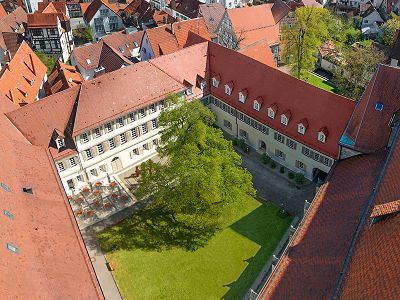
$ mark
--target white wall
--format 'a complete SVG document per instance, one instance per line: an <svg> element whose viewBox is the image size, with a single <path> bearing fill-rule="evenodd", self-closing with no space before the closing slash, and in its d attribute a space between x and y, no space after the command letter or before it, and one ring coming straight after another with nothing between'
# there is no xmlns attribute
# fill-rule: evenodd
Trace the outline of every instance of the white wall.
<svg viewBox="0 0 400 300"><path fill-rule="evenodd" d="M148 60L152 58L154 58L154 53L151 47L150 43L148 39L147 33L146 31L143 37L141 46L140 51L141 60L143 61Z"/></svg>

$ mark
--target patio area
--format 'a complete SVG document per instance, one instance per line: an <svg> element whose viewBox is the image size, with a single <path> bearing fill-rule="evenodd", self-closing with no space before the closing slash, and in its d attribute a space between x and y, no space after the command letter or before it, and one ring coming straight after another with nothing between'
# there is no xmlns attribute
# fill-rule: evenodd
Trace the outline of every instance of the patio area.
<svg viewBox="0 0 400 300"><path fill-rule="evenodd" d="M99 182L85 187L72 196L67 196L77 220L79 228L83 229L116 213L134 204L136 200L128 189L120 183L114 178L110 178L108 183Z"/></svg>

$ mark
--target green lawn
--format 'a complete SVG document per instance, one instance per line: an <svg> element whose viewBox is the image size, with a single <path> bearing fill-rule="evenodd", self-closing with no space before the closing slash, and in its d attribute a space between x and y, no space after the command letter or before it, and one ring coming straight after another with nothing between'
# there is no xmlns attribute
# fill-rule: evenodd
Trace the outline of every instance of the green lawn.
<svg viewBox="0 0 400 300"><path fill-rule="evenodd" d="M50 74L56 62L56 60L50 55L48 55L44 53L39 51L35 51L35 53L44 64L46 65L47 69L47 75L51 75Z"/></svg>
<svg viewBox="0 0 400 300"><path fill-rule="evenodd" d="M324 80L321 78L310 73L306 74L308 75L303 76L303 80L317 87L330 92L339 94L339 91L337 87L329 82Z"/></svg>
<svg viewBox="0 0 400 300"><path fill-rule="evenodd" d="M178 239L170 240L168 221L161 216L151 216L145 212L128 219L98 235L103 249L107 255L108 260L114 264L115 268L114 276L125 299L227 299L241 299L261 270L264 264L272 253L291 221L291 218L280 214L277 207L269 203L263 204L250 198L242 203L230 205L226 225L210 239L206 245L193 251L186 250L182 247L177 247L182 240ZM119 247L114 251L110 251L113 245ZM162 219L155 222L149 218ZM173 246L164 247L169 244ZM187 241L182 244L186 245Z"/></svg>

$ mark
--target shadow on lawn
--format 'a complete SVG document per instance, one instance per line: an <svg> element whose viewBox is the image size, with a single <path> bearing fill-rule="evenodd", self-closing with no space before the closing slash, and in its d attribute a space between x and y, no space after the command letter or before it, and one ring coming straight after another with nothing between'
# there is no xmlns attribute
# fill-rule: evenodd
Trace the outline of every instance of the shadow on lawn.
<svg viewBox="0 0 400 300"><path fill-rule="evenodd" d="M266 205L264 204L230 226L233 230L261 246L256 255L245 260L248 264L237 280L226 285L230 289L223 297L223 299L242 299L261 271L264 265L273 252L282 237L290 222L291 218L287 215L282 215L279 211L279 207L271 211L271 205ZM282 220L286 218L286 222Z"/></svg>
<svg viewBox="0 0 400 300"><path fill-rule="evenodd" d="M202 227L198 226L192 222L185 222L175 219L171 213L150 206L138 212L119 224L107 229L97 235L103 251L108 252L118 249L130 250L131 249L139 249L160 251L176 247L184 249L188 251L194 251L200 247L205 246L211 237L215 234L216 230L214 226L206 227Z"/></svg>

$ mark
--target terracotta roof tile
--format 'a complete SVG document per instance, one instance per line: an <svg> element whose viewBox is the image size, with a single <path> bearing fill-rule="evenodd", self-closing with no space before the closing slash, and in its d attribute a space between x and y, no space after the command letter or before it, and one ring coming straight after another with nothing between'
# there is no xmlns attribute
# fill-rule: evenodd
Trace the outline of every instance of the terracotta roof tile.
<svg viewBox="0 0 400 300"><path fill-rule="evenodd" d="M190 20L178 22L172 24L174 34L178 43L179 48L183 48L188 46L187 44L189 33L192 32L206 40L210 41L211 39L207 28L203 18L199 18Z"/></svg>
<svg viewBox="0 0 400 300"><path fill-rule="evenodd" d="M199 7L199 17L203 17L211 38L216 38L217 36L217 32L218 26L225 12L225 8L222 4L218 3L213 3L215 4L201 4Z"/></svg>
<svg viewBox="0 0 400 300"><path fill-rule="evenodd" d="M82 76L80 74L75 67L66 64L58 60L55 65L45 84L46 95L50 95L77 85L81 84L83 80Z"/></svg>
<svg viewBox="0 0 400 300"><path fill-rule="evenodd" d="M396 200L387 203L375 205L372 212L370 216L372 218L386 215L398 212L400 211L400 200Z"/></svg>
<svg viewBox="0 0 400 300"><path fill-rule="evenodd" d="M144 34L143 30L128 34L123 31L113 33L105 36L101 39L113 48L117 50L124 56L128 58L132 58L132 50L141 46L141 42Z"/></svg>
<svg viewBox="0 0 400 300"><path fill-rule="evenodd" d="M7 14L3 6L4 5L0 5L0 19L1 19L7 15Z"/></svg>
<svg viewBox="0 0 400 300"><path fill-rule="evenodd" d="M151 21L152 21L155 9L152 8L149 3L144 0L135 0L130 3L123 9L123 13L124 13L129 16L130 15L134 17L136 22L140 24L141 23L147 23Z"/></svg>
<svg viewBox="0 0 400 300"><path fill-rule="evenodd" d="M16 32L23 33L24 29L22 25L27 23L27 15L23 8L22 7L18 7L12 12L0 20L0 32Z"/></svg>
<svg viewBox="0 0 400 300"><path fill-rule="evenodd" d="M44 28L53 27L57 27L58 23L57 19L58 15L57 14L43 13L35 13L33 14L28 14L27 18L28 20L28 28L41 28L46 27Z"/></svg>
<svg viewBox="0 0 400 300"><path fill-rule="evenodd" d="M17 105L24 105L36 101L40 89L47 72L47 68L30 48L26 42L22 42L22 43L9 64L0 72L0 92Z"/></svg>
<svg viewBox="0 0 400 300"><path fill-rule="evenodd" d="M158 26L165 24L169 24L174 22L177 20L167 12L163 11L154 10L152 17L154 21L157 25Z"/></svg>
<svg viewBox="0 0 400 300"><path fill-rule="evenodd" d="M320 189L302 222L301 226L289 244L289 250L280 261L267 284L261 292L260 299L329 299L333 292L349 247L351 239L368 198L376 181L384 160L385 152L381 152L374 154L351 158L341 161L332 169L327 181Z"/></svg>
<svg viewBox="0 0 400 300"><path fill-rule="evenodd" d="M105 6L118 15L119 11L123 7L118 7L119 4L115 3L110 3L109 1L105 0L95 0L89 3L91 4L85 9L84 16L83 16L86 22L89 23L100 8L103 4Z"/></svg>
<svg viewBox="0 0 400 300"><path fill-rule="evenodd" d="M273 56L271 49L268 44L268 42L264 39L256 42L250 45L241 48L239 51L241 53L262 63L271 67L276 68L276 62Z"/></svg>
<svg viewBox="0 0 400 300"><path fill-rule="evenodd" d="M400 69L398 68L380 65L377 70L356 107L345 132L345 137L342 144L347 147L365 153L370 153L385 147L389 139L391 131L390 122L393 116L400 108L400 104L398 100L400 96Z"/></svg>
<svg viewBox="0 0 400 300"><path fill-rule="evenodd" d="M155 57L165 54L171 53L177 51L179 48L177 41L171 30L171 26L169 25L162 26L146 30L146 34L147 36ZM164 49L160 49L160 45L161 43Z"/></svg>

